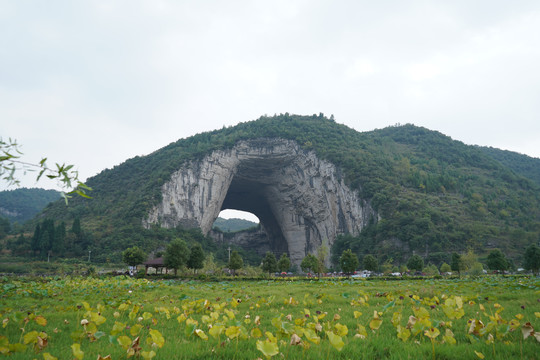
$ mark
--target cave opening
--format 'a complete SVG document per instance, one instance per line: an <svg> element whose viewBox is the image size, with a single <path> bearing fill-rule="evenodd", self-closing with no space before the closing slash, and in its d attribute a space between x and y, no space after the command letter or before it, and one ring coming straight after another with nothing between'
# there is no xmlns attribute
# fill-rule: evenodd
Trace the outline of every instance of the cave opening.
<svg viewBox="0 0 540 360"><path fill-rule="evenodd" d="M259 255L263 255L268 251L273 252L278 258L284 253L289 255L288 244L274 212L272 200L265 184L260 177L254 180L252 177L256 171L249 171L249 169L238 173L234 176L221 207L221 211L230 210L243 211L254 215L259 221L259 231L257 232L246 230L244 234L239 234L237 242L244 247L249 247L256 251Z"/></svg>

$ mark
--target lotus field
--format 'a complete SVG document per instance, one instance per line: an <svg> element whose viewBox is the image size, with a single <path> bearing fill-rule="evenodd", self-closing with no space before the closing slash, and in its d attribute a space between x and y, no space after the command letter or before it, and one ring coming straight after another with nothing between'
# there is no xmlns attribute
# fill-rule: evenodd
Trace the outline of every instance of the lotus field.
<svg viewBox="0 0 540 360"><path fill-rule="evenodd" d="M524 277L516 278L495 276L474 279L402 280L396 281L372 280L285 280L202 282L194 281L130 279L125 277L97 278L0 279L0 355L12 359L315 359L536 359L540 358L540 279Z"/></svg>

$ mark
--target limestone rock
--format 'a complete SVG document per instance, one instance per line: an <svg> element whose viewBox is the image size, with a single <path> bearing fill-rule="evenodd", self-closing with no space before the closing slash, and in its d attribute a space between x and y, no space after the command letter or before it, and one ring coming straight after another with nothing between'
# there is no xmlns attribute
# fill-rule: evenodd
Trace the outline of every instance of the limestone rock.
<svg viewBox="0 0 540 360"><path fill-rule="evenodd" d="M214 151L202 159L188 162L171 176L170 180L162 186L162 201L150 211L143 223L146 227L156 223L168 228L180 225L184 227L200 227L204 235L208 233L221 210L232 209L247 211L256 215L263 225L274 252L278 254L284 252L289 254L292 263L298 265L307 253L314 253L323 244L330 247L338 234L358 234L371 219L378 220L378 216L367 201L359 197L358 192L347 187L339 169L329 162L318 158L314 152L301 149L295 141L274 138L240 141L231 149Z"/></svg>

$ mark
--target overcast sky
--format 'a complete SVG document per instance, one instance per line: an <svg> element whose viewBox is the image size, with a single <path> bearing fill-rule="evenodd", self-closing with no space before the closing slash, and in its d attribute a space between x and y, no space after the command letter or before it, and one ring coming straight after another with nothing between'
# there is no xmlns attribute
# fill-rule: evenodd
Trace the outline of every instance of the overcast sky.
<svg viewBox="0 0 540 360"><path fill-rule="evenodd" d="M411 123L441 132L467 144L491 146L540 158L540 1L337 1L161 1L155 0L49 1L0 0L0 137L18 139L26 161L37 162L45 156L52 162L75 164L83 180L134 156L148 154L178 139L276 113L312 114L321 112L360 132L402 123ZM35 187L35 176L23 178L23 186ZM41 180L36 186L51 187Z"/></svg>

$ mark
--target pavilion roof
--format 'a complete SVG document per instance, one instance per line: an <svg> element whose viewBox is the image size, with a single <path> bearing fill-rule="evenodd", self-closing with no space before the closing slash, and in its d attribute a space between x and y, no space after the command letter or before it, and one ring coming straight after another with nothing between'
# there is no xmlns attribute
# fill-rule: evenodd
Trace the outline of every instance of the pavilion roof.
<svg viewBox="0 0 540 360"><path fill-rule="evenodd" d="M154 266L158 265L163 266L164 264L164 259L163 257L159 257L148 261L144 263L144 265L149 266Z"/></svg>

